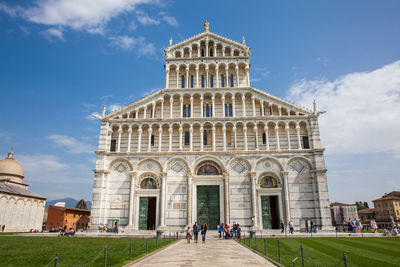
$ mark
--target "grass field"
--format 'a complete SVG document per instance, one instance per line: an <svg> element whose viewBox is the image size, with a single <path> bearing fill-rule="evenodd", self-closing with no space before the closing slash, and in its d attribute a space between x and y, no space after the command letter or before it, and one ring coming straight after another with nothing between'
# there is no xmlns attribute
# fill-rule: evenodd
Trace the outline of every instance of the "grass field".
<svg viewBox="0 0 400 267"><path fill-rule="evenodd" d="M344 266L343 260L339 265L337 265L345 252L349 262L348 266L400 266L400 238L285 238L280 239L275 238L273 239L266 239L267 256L272 259L278 262L278 251L277 244L279 239L280 246L281 262L284 266L293 266L292 260L296 257L299 257L294 266L301 266L301 254L300 245L303 246L305 265L306 266ZM257 251L264 255L264 239L257 239ZM250 239L250 247L255 249L255 239ZM249 239L242 239L240 242L249 246Z"/></svg>
<svg viewBox="0 0 400 267"><path fill-rule="evenodd" d="M121 266L129 262L129 250L130 240L133 240L133 259L136 259L146 254L146 239L112 238L95 238L73 237L31 237L9 236L0 236L0 266L44 266L50 262L58 253L61 259L59 266L68 266L66 262L75 265L82 265L89 262L97 256L100 257L88 266L103 266L104 256L104 246L107 246L107 266ZM156 250L156 239L148 239L149 253ZM163 247L163 239L158 239L157 244L158 248ZM165 245L175 241L175 239L164 239ZM53 262L50 266L55 266Z"/></svg>

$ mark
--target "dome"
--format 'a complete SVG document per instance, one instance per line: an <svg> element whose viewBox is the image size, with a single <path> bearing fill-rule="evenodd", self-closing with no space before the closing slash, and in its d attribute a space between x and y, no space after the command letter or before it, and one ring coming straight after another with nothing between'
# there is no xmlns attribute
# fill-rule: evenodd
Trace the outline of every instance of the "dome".
<svg viewBox="0 0 400 267"><path fill-rule="evenodd" d="M8 157L4 158L6 159L0 160L0 175L5 175L16 176L20 178L22 178L24 177L23 170L22 166L15 160L14 159L14 154L13 152L8 152Z"/></svg>

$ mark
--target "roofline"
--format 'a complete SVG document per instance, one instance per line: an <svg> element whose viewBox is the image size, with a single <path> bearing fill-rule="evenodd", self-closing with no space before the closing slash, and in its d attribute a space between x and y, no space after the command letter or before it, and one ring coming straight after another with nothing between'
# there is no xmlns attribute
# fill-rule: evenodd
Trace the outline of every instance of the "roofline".
<svg viewBox="0 0 400 267"><path fill-rule="evenodd" d="M26 197L39 199L43 200L47 200L47 198L40 196L34 196L22 194L17 193L13 193L1 191L0 192L6 194L13 196L11 195L14 195Z"/></svg>

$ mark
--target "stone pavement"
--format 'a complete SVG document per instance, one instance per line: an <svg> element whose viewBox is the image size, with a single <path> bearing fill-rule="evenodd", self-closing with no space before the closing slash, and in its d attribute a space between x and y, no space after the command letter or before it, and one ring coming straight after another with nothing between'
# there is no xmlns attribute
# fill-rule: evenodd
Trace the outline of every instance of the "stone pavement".
<svg viewBox="0 0 400 267"><path fill-rule="evenodd" d="M204 243L200 242L187 244L186 240L181 240L165 249L139 261L134 264L126 266L141 266L145 267L150 266L154 267L185 266L196 266L200 267L219 266L274 266L272 263L233 240L222 240L212 237Z"/></svg>

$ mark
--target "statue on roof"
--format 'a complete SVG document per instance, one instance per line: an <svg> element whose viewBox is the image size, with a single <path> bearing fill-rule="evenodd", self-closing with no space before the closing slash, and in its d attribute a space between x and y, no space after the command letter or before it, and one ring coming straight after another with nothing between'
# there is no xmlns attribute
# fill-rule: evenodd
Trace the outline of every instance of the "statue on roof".
<svg viewBox="0 0 400 267"><path fill-rule="evenodd" d="M245 37L243 35L242 40L242 44L245 45L246 44L245 41Z"/></svg>
<svg viewBox="0 0 400 267"><path fill-rule="evenodd" d="M169 46L172 46L172 40L173 42L172 38L172 36L169 41Z"/></svg>
<svg viewBox="0 0 400 267"><path fill-rule="evenodd" d="M313 105L313 113L315 114L317 111L317 106L316 101L314 98Z"/></svg>
<svg viewBox="0 0 400 267"><path fill-rule="evenodd" d="M209 32L209 22L206 20L204 24L204 32Z"/></svg>
<svg viewBox="0 0 400 267"><path fill-rule="evenodd" d="M106 116L105 115L106 109L105 105L103 105L102 112L102 117Z"/></svg>

